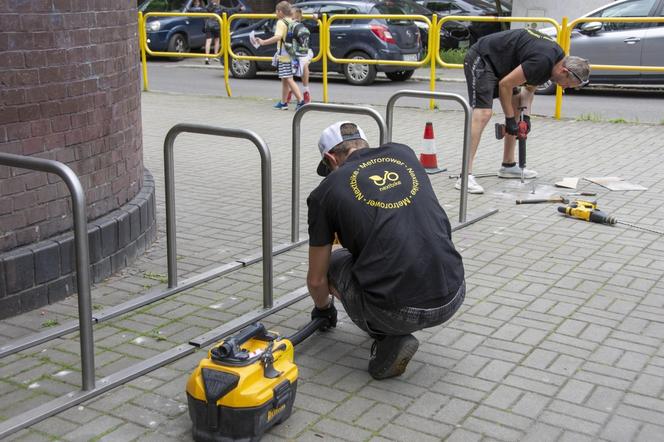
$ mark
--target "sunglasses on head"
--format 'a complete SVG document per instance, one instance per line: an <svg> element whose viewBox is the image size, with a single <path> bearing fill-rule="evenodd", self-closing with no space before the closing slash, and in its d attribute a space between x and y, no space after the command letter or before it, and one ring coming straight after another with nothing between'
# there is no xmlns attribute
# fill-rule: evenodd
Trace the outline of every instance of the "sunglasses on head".
<svg viewBox="0 0 664 442"><path fill-rule="evenodd" d="M567 68L567 70L579 83L580 84L576 87L579 88L583 87L589 84L589 79L584 80L575 72L569 68Z"/></svg>

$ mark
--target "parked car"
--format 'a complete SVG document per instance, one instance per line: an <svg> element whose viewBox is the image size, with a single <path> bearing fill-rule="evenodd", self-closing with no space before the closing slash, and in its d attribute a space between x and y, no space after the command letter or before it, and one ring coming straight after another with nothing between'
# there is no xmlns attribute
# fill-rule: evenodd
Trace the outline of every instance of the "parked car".
<svg viewBox="0 0 664 442"><path fill-rule="evenodd" d="M150 50L161 52L177 52L184 53L202 48L205 43L204 18L195 18L181 16L177 17L149 17L146 24L147 44ZM195 12L206 12L192 9L193 0L138 0L138 10L145 14L151 12L180 12L184 13ZM220 5L229 8L245 6L243 13L250 13L250 8L241 0L221 0ZM248 24L247 20L236 20L232 23L233 29L237 29ZM202 0L203 7L207 7L207 0Z"/></svg>
<svg viewBox="0 0 664 442"><path fill-rule="evenodd" d="M413 75L414 69L403 66L364 64L360 60L371 59L417 61L422 53L420 33L416 24L408 20L395 20L373 19L361 20L339 19L332 22L330 29L331 52L336 58L357 59L360 63L340 64L328 62L328 70L343 73L349 83L356 85L368 85L373 82L378 72L384 72L388 78L394 81L405 81ZM231 35L231 46L234 53L238 55L265 56L272 57L276 50L276 45L262 46L256 49L250 42L249 35L252 31L263 40L273 36L276 23L275 19L264 19L237 31ZM342 14L384 14L380 1L354 0L342 0L334 2L310 1L298 3L304 14L327 14L329 17ZM236 78L254 78L257 71L275 70L269 61L263 62L233 59L229 68L232 75ZM305 20L304 23L311 32L310 45L315 55L319 50L320 30L315 20ZM311 71L322 71L322 64L318 61L310 66Z"/></svg>
<svg viewBox="0 0 664 442"><path fill-rule="evenodd" d="M511 2L500 1L501 9L499 14L495 0L416 0L419 4L434 12L440 17L448 16L452 15L457 16L511 16ZM480 37L504 30L509 29L509 23L502 24L499 22L467 22L467 26L470 34L470 44L475 43ZM445 23L444 29L450 25Z"/></svg>
<svg viewBox="0 0 664 442"><path fill-rule="evenodd" d="M469 28L466 24L456 21L450 21L441 29L440 38L440 49L461 49L466 48L470 45L471 37ZM376 8L382 14L392 14L421 15L425 16L431 20L435 11L433 11L412 0L384 0L376 2ZM428 26L425 22L415 21L420 30L422 45L426 53L428 41Z"/></svg>
<svg viewBox="0 0 664 442"><path fill-rule="evenodd" d="M632 66L664 66L664 23L615 23L587 22L578 24L572 31L571 39L570 54L586 58L593 64ZM664 17L664 0L621 0L586 13L583 17ZM664 72L591 70L590 83L625 85L647 85L657 84L664 85ZM548 83L537 89L539 94L555 94L555 84ZM541 32L556 36L555 28L544 28Z"/></svg>

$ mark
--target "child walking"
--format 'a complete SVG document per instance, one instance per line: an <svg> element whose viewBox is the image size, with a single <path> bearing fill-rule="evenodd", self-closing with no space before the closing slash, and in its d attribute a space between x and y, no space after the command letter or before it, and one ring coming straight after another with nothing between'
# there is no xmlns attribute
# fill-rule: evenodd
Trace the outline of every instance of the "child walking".
<svg viewBox="0 0 664 442"><path fill-rule="evenodd" d="M305 53L297 53L297 63L295 63L298 67L294 73L295 77L300 77L303 88L303 98L305 103L309 103L311 100L311 96L309 86L309 66L310 62L313 57L313 53L309 46L309 33L307 29L306 34L306 46L299 49ZM303 17L301 8L293 6L292 9L292 14L293 20L297 23L302 23ZM288 94L287 102L290 102L291 98L291 93ZM317 18L316 14L314 14L314 20L318 19Z"/></svg>
<svg viewBox="0 0 664 442"><path fill-rule="evenodd" d="M288 103L287 99L289 91L292 91L298 101L297 108L299 108L305 104L303 97L298 87L293 78L293 74L292 59L284 45L288 30L292 26L291 11L291 5L285 0L277 3L275 12L278 18L274 37L264 40L256 38L257 43L262 46L277 43L278 57L278 75L281 80L282 87L281 100L274 107L275 109L288 110Z"/></svg>

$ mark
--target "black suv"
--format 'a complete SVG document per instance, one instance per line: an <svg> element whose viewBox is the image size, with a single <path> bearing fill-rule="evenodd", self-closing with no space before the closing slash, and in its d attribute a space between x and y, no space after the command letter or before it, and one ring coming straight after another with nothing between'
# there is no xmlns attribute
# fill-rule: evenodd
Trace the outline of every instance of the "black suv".
<svg viewBox="0 0 664 442"><path fill-rule="evenodd" d="M421 5L434 12L440 17L452 15L455 16L511 16L511 4L505 1L500 1L500 11L497 10L497 4L495 0L415 0ZM466 22L470 34L470 44L476 42L478 38L498 31L509 29L509 23L493 22ZM449 22L444 25L442 29L444 30L450 26L458 26L458 22Z"/></svg>
<svg viewBox="0 0 664 442"><path fill-rule="evenodd" d="M161 52L179 52L184 53L204 47L206 36L204 30L204 18L194 18L183 16L174 17L149 17L146 24L147 43L150 50ZM201 8L195 8L193 0L137 0L138 10L146 14L150 12L180 12L184 13L201 12L206 12L207 0L201 0ZM243 0L223 0L219 3L224 7L233 8L244 7L243 14L251 11ZM245 20L234 20L232 29L236 29L248 24Z"/></svg>
<svg viewBox="0 0 664 442"><path fill-rule="evenodd" d="M414 69L402 66L361 64L362 59L398 60L415 61L421 59L422 51L420 32L417 25L409 20L395 20L373 19L362 20L336 19L330 26L331 52L335 58L357 59L360 63L346 64L328 63L328 70L343 73L349 83L356 85L368 85L373 82L378 72L384 72L388 78L394 81L405 81L413 75ZM306 1L295 4L301 8L304 14L325 14L329 17L342 14L365 14L380 15L393 13L385 7L381 1L343 0L334 2ZM231 48L236 55L272 56L276 50L276 45L263 46L256 49L249 41L249 32L254 31L256 36L265 39L273 36L276 23L275 19L265 19L231 34ZM235 78L253 78L257 71L275 70L270 61L260 62L233 59L230 66L230 71ZM320 33L316 20L304 20L304 24L311 32L310 44L314 54L318 54ZM310 66L311 71L322 71L322 64L318 61Z"/></svg>

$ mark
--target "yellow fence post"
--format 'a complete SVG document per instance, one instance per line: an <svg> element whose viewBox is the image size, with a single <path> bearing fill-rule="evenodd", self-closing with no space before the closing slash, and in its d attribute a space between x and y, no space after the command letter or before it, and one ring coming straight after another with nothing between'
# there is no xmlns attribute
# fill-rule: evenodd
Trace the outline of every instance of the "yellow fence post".
<svg viewBox="0 0 664 442"><path fill-rule="evenodd" d="M562 23L558 31L558 43L565 53L565 55L569 55L569 45L568 43L570 36L568 36L568 17L564 16L562 19ZM561 116L563 89L557 84L556 90L555 109L554 114L554 118L559 120Z"/></svg>
<svg viewBox="0 0 664 442"><path fill-rule="evenodd" d="M432 22L428 33L429 39L429 46L431 54L430 75L430 91L435 93L436 85L436 57L433 55L439 52L439 47L438 49L439 41L438 34L435 32L437 28L437 15L433 14L432 18ZM430 99L430 103L429 106L432 111L435 107L435 103L434 99Z"/></svg>
<svg viewBox="0 0 664 442"><path fill-rule="evenodd" d="M227 95L228 97L232 97L232 93L229 80L229 67L228 58L230 47L230 23L227 16L227 13L224 12L222 16L222 36L223 38L221 48L223 54L224 66L224 79Z"/></svg>
<svg viewBox="0 0 664 442"><path fill-rule="evenodd" d="M145 50L146 42L146 37L145 24L142 12L138 12L138 16L139 48L141 56L141 60L143 79L143 91L149 91L148 75L147 70L146 54Z"/></svg>
<svg viewBox="0 0 664 442"><path fill-rule="evenodd" d="M329 25L327 21L327 14L324 13L322 17L322 32L320 32L319 44L322 49L322 56L323 78L323 102L328 103L328 78L327 54L329 49L329 40L327 37L329 30Z"/></svg>

